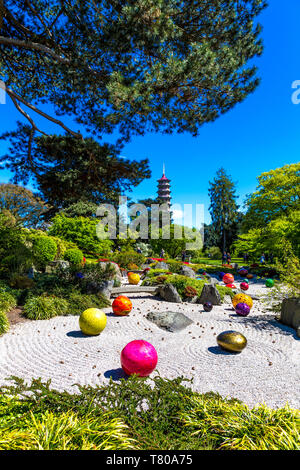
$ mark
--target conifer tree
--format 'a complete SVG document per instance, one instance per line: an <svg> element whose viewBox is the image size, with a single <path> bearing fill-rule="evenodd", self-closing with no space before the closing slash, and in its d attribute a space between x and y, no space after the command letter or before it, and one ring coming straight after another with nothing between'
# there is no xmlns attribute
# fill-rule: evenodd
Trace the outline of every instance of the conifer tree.
<svg viewBox="0 0 300 470"><path fill-rule="evenodd" d="M230 176L227 175L224 168L219 168L213 181L209 183L210 185L209 189L210 203L209 209L215 234L217 235L218 242L217 246L224 251L228 250L237 233L238 223L241 216L238 210L238 206L236 202L237 197L236 192L235 185Z"/></svg>

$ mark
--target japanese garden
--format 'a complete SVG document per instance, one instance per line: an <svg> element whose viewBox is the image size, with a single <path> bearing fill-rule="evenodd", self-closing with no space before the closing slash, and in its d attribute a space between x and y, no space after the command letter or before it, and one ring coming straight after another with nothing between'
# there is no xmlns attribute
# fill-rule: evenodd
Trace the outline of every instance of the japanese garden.
<svg viewBox="0 0 300 470"><path fill-rule="evenodd" d="M225 450L300 450L300 166L298 154L271 157L265 164L256 156L245 162L242 150L224 138L231 124L224 131L222 144L234 156L217 160L209 155L219 143L209 135L206 159L200 145L206 138L205 129L217 132L236 113L241 126L243 110L261 89L260 62L264 56L263 19L269 8L264 0L167 1L157 0L0 0L1 131L0 149L0 450L108 450L112 451ZM200 225L177 213L185 205L203 205L205 215ZM200 148L196 162L189 159L184 143ZM244 147L264 145L250 136ZM156 156L155 138L163 148ZM126 216L119 203L126 197ZM245 111L245 122L252 115Z"/></svg>

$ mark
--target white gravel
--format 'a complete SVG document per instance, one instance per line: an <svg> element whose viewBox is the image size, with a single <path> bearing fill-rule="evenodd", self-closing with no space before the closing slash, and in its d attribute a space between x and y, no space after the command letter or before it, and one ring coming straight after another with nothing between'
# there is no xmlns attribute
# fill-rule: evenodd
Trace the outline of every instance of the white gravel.
<svg viewBox="0 0 300 470"><path fill-rule="evenodd" d="M100 336L92 337L85 336L80 332L77 316L57 317L50 320L29 321L15 325L10 332L0 337L0 384L8 384L7 378L13 375L23 378L30 384L32 378L40 378L44 381L51 379L51 386L56 389L77 392L78 388L74 384L96 385L108 382L111 375L115 381L125 376L120 368L120 354L123 347L130 341L136 339L143 339L152 343L157 350L159 358L157 368L162 377L173 378L180 375L193 379L192 388L200 392L214 391L226 396L238 398L250 406L262 403L274 408L283 406L288 402L293 408L300 408L300 339L296 336L295 331L276 322L274 313L262 312L262 304L258 301L254 301L254 306L247 318L238 317L230 304L214 307L210 313L204 312L201 305L167 303L151 296L134 294L129 296L133 302L133 310L128 317L118 317L113 315L111 308L103 309L107 314L107 326ZM166 332L147 320L145 316L147 311L175 311L182 312L195 322L180 333ZM247 347L238 355L224 352L217 346L216 337L219 333L226 330L235 330L244 334L248 341ZM266 288L253 283L247 293L259 295L266 292Z"/></svg>

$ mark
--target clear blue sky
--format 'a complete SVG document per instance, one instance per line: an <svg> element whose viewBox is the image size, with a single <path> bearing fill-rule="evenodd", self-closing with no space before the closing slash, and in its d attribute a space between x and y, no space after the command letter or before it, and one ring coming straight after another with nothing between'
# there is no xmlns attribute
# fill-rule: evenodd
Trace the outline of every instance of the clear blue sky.
<svg viewBox="0 0 300 470"><path fill-rule="evenodd" d="M142 137L135 137L123 148L122 155L130 159L149 158L152 172L152 178L143 182L129 195L135 199L156 196L156 181L162 175L162 163L165 162L167 175L172 181L172 189L173 203L186 204L205 204L205 222L209 223L210 219L208 211L209 202L208 193L209 180L212 180L217 170L223 166L237 184L237 191L241 206L247 194L255 190L257 182L256 177L263 172L299 161L300 151L299 127L300 121L300 105L293 104L291 100L293 82L300 79L299 30L300 0L270 0L270 5L259 18L263 26L262 36L265 48L262 57L255 59L262 80L259 88L242 103L213 123L205 125L202 129L199 137L195 138L187 134L174 135L148 134ZM7 105L0 105L0 133L15 128L15 121L22 118L8 100ZM49 124L44 120L36 120L48 132L60 133L60 129ZM8 181L10 176L7 171L0 171L0 182ZM5 153L6 143L0 142L0 153Z"/></svg>

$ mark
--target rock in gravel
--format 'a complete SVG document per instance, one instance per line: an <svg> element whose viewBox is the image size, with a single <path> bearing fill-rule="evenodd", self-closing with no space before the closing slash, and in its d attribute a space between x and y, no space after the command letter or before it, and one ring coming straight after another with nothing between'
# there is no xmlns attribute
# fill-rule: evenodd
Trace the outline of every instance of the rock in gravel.
<svg viewBox="0 0 300 470"><path fill-rule="evenodd" d="M280 317L279 321L284 324L292 327L296 329L298 337L300 333L300 299L294 298L290 298L288 299L284 299L282 303Z"/></svg>
<svg viewBox="0 0 300 470"><path fill-rule="evenodd" d="M181 331L182 330L193 323L187 316L179 312L171 312L149 312L146 317L150 321L156 324L158 327L171 332Z"/></svg>
<svg viewBox="0 0 300 470"><path fill-rule="evenodd" d="M171 284L166 284L159 289L159 294L165 301L177 303L181 303L182 301L180 296L176 288Z"/></svg>
<svg viewBox="0 0 300 470"><path fill-rule="evenodd" d="M198 299L197 303L199 304L203 304L207 302L211 302L213 306L214 305L221 305L222 303L220 294L217 289L214 285L205 284L203 287L200 297Z"/></svg>

